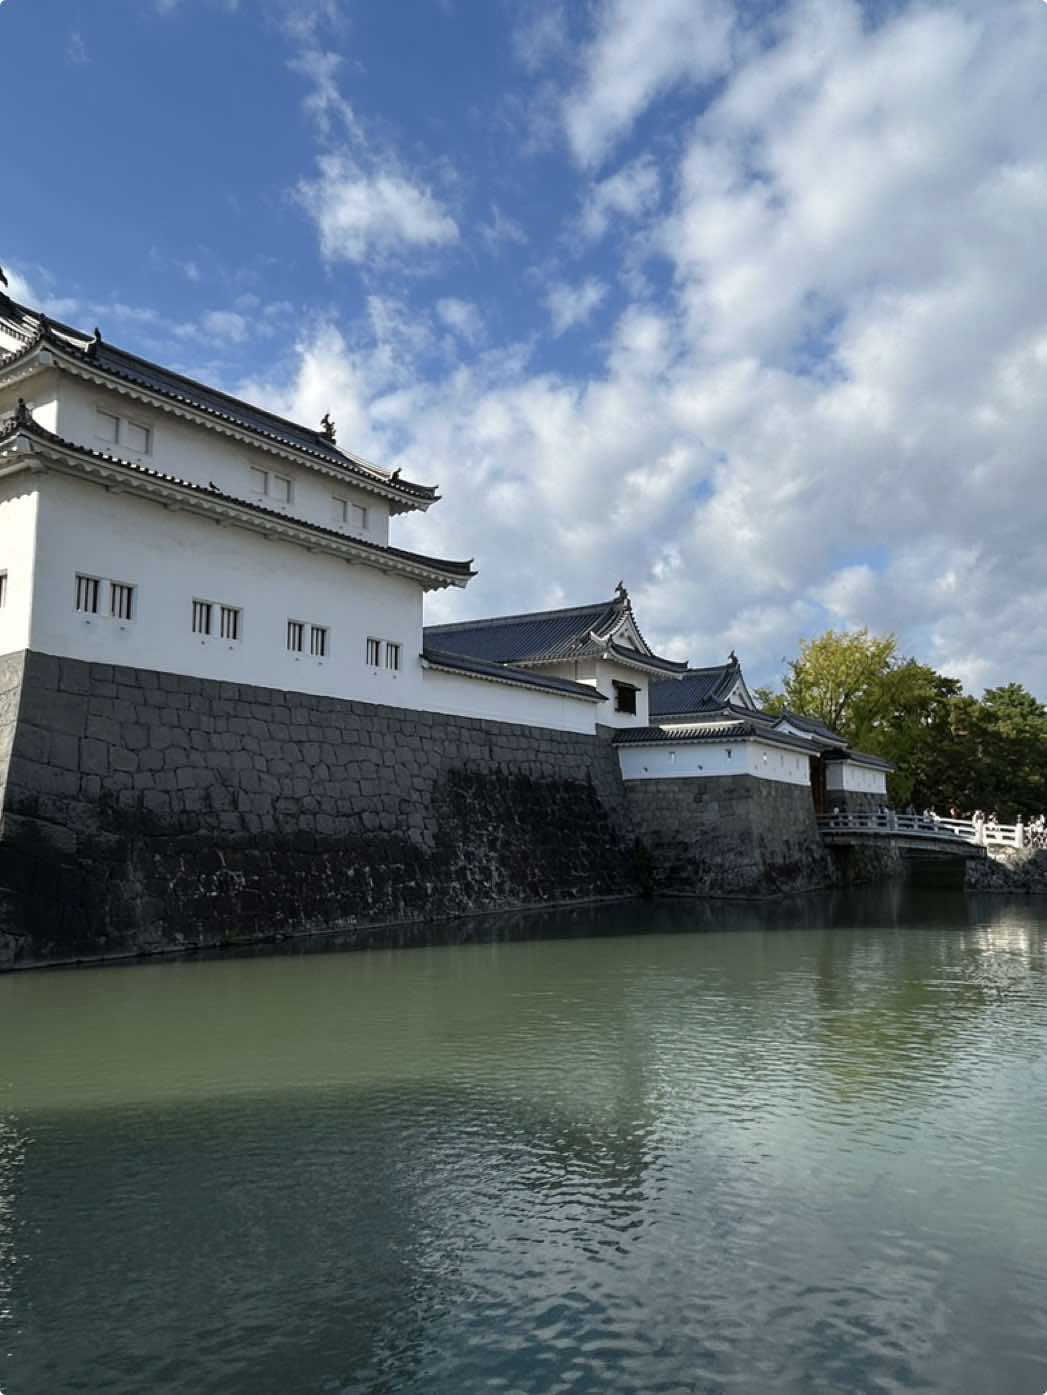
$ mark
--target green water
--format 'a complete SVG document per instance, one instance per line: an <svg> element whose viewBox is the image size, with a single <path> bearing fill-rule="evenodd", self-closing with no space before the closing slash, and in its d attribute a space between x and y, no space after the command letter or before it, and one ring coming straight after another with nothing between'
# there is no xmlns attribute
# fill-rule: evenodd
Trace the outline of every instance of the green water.
<svg viewBox="0 0 1047 1395"><path fill-rule="evenodd" d="M467 927L475 943L353 954L328 945L218 960L15 975L0 979L0 1390L6 1395L402 1395L714 1392L939 1392L950 1395L1041 1395L1047 1387L1047 904L896 892L767 908L639 907Z"/></svg>

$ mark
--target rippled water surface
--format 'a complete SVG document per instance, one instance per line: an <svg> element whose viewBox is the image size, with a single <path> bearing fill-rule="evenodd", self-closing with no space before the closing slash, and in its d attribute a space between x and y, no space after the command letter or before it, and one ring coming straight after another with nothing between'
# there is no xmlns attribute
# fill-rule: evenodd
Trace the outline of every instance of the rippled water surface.
<svg viewBox="0 0 1047 1395"><path fill-rule="evenodd" d="M952 1395L1041 1395L1047 1387L1047 905L882 891L859 899L760 908L635 907L492 927L490 941L359 954L324 948L219 960L19 975L0 979L0 1389L7 1395L301 1395L680 1392L940 1392Z"/></svg>

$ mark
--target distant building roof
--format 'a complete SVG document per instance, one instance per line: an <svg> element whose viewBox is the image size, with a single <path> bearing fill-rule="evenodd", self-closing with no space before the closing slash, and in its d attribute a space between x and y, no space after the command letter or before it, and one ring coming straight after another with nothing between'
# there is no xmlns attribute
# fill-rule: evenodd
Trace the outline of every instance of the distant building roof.
<svg viewBox="0 0 1047 1395"><path fill-rule="evenodd" d="M760 721L734 721L730 722L710 722L670 728L651 726L644 728L625 728L615 733L613 739L614 745L689 744L700 742L733 742L753 740L799 752L808 756L812 754L809 743L802 738L778 731Z"/></svg>
<svg viewBox="0 0 1047 1395"><path fill-rule="evenodd" d="M699 716L723 709L741 678L744 687L740 664L735 657L724 664L686 670L680 679L670 682L654 682L649 689L650 718L654 722L680 716Z"/></svg>
<svg viewBox="0 0 1047 1395"><path fill-rule="evenodd" d="M473 621L425 627L425 643L448 653L456 653L498 664L536 665L594 657L612 657L626 664L667 675L686 673L686 664L655 656L639 633L625 589L615 598L590 605L482 619ZM620 634L635 634L640 647L622 642Z"/></svg>
<svg viewBox="0 0 1047 1395"><path fill-rule="evenodd" d="M422 652L422 659L429 667L478 678L557 693L567 697L593 702L607 701L607 696L593 686L512 666L489 662L462 655L444 652L425 646Z"/></svg>
<svg viewBox="0 0 1047 1395"><path fill-rule="evenodd" d="M403 500L403 508L425 507L439 497L437 488L411 483L340 448L323 431L308 428L111 345L94 335L64 325L0 295L0 315L13 335L23 341L19 347L0 358L0 373L13 369L42 348L50 348L88 374L113 379L190 408L271 443L301 453L355 478L362 485Z"/></svg>
<svg viewBox="0 0 1047 1395"><path fill-rule="evenodd" d="M846 746L846 740L818 719L814 718L785 709L779 716L777 720L786 722L823 740L829 741L838 746Z"/></svg>

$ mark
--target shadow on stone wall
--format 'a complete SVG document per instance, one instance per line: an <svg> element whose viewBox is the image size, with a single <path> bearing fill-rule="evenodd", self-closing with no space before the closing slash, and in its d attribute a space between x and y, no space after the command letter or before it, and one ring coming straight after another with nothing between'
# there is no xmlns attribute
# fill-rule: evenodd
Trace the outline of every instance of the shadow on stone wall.
<svg viewBox="0 0 1047 1395"><path fill-rule="evenodd" d="M617 757L602 739L58 659L28 654L9 761L0 854L0 963L48 962L269 938L318 927L353 928L446 917L498 908L633 895L638 883Z"/></svg>

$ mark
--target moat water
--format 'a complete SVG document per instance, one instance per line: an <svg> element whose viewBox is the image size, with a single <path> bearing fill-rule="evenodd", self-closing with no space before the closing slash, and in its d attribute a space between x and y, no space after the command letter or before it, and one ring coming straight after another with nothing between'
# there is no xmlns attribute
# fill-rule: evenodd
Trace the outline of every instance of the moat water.
<svg viewBox="0 0 1047 1395"><path fill-rule="evenodd" d="M322 940L284 952L0 978L0 1391L12 1395L461 1395L498 1390L508 1395L937 1392L943 1395L1041 1395L1047 1388L1047 903L892 890L770 907L633 906L469 926L476 943L350 953Z"/></svg>

